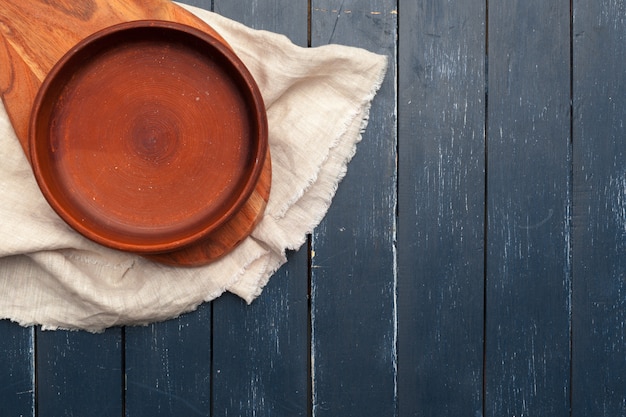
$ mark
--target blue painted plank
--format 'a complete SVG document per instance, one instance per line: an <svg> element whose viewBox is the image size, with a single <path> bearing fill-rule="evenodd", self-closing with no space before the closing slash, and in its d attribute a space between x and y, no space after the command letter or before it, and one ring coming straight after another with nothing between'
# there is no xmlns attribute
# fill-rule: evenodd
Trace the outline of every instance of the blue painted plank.
<svg viewBox="0 0 626 417"><path fill-rule="evenodd" d="M389 57L389 66L386 78L372 105L368 127L325 219L315 231L312 240L311 291L313 387L313 416L392 416L397 414L396 359L396 261L395 257L396 167L396 46L398 9L396 0L349 1L313 0L311 14L311 46L333 43L362 47Z"/></svg>
<svg viewBox="0 0 626 417"><path fill-rule="evenodd" d="M573 259L573 347L572 416L611 416L626 415L626 262L626 68L626 7L623 2L607 0L575 0L573 18L573 42L574 168Z"/></svg>
<svg viewBox="0 0 626 417"><path fill-rule="evenodd" d="M400 3L399 76L399 228L398 234L399 374L399 409L402 416L454 416L482 414L484 285L485 133L485 31L486 9L484 0L436 2L420 0Z"/></svg>
<svg viewBox="0 0 626 417"><path fill-rule="evenodd" d="M255 29L266 30L286 35L295 45L307 46L308 32L308 2L305 0L295 0L291 1L283 0L249 0L245 1L219 0L214 0L214 9L216 13L235 20Z"/></svg>
<svg viewBox="0 0 626 417"><path fill-rule="evenodd" d="M214 415L225 416L307 416L309 411L309 357L307 251L303 250L289 257L289 262L272 279L261 296L250 305L233 295L227 294L214 302L214 320L213 389Z"/></svg>
<svg viewBox="0 0 626 417"><path fill-rule="evenodd" d="M35 416L35 380L34 357L34 327L24 328L7 320L1 320L0 326L0 414L4 416Z"/></svg>
<svg viewBox="0 0 626 417"><path fill-rule="evenodd" d="M114 328L99 334L93 334L80 331L42 331L38 329L36 335L36 397L37 417L92 416L121 417L123 413L123 386L122 329Z"/></svg>
<svg viewBox="0 0 626 417"><path fill-rule="evenodd" d="M145 327L126 327L125 345L125 371L126 375L125 404L125 417L211 416L211 304L203 304L194 312L166 322L155 323Z"/></svg>
<svg viewBox="0 0 626 417"><path fill-rule="evenodd" d="M214 415L225 416L307 416L309 411L309 396L308 275L308 249L305 245L299 252L288 254L288 263L275 274L261 296L248 306L243 301L232 295L225 295L214 302L213 331L214 338L213 351L213 391ZM307 46L308 5L306 0L254 0L246 3L221 0L215 0L216 12L254 28L268 30L285 35L300 46Z"/></svg>
<svg viewBox="0 0 626 417"><path fill-rule="evenodd" d="M525 415L570 416L570 293L571 289L570 252L571 161L570 136L570 15L569 0L547 2L543 0L489 0L488 19L488 108L487 131L488 157L488 217L487 240L485 406L485 416Z"/></svg>

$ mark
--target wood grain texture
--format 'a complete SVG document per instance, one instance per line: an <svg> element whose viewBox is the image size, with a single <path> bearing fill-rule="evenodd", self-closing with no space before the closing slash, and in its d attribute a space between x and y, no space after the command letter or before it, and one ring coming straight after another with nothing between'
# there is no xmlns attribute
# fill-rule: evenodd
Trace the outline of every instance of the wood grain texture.
<svg viewBox="0 0 626 417"><path fill-rule="evenodd" d="M114 328L100 334L93 334L84 332L52 331L37 331L36 360L36 399L37 417L82 416L122 416L124 387L123 350L122 329Z"/></svg>
<svg viewBox="0 0 626 417"><path fill-rule="evenodd" d="M213 302L213 393L214 415L233 416L307 416L309 412L309 367L308 304L308 248L305 244L300 251L288 254L288 263L275 274L261 296L248 306L235 296L227 295ZM254 28L269 30L286 35L296 44L306 47L308 6L306 0L254 0L245 4L224 0L217 0L214 5L216 12Z"/></svg>
<svg viewBox="0 0 626 417"><path fill-rule="evenodd" d="M482 415L483 342L483 280L485 156L485 3L481 0L440 2L421 1L400 3L399 126L399 230L398 234L399 382L400 416L453 416Z"/></svg>
<svg viewBox="0 0 626 417"><path fill-rule="evenodd" d="M176 319L143 327L125 328L125 371L126 375L125 400L125 417L211 416L211 346L212 342L211 321L211 304L204 304L193 313L184 315Z"/></svg>
<svg viewBox="0 0 626 417"><path fill-rule="evenodd" d="M574 112L573 135L574 152L573 257L573 360L572 415L577 417L626 415L626 316L626 69L626 7L624 2L609 0L594 1L576 0L574 4L573 46L574 68L573 97Z"/></svg>
<svg viewBox="0 0 626 417"><path fill-rule="evenodd" d="M488 77L488 202L486 309L485 416L532 415L569 416L570 333L570 288L569 243L570 169L570 91L569 2L500 0L489 2Z"/></svg>
<svg viewBox="0 0 626 417"><path fill-rule="evenodd" d="M34 353L35 341L34 335L35 331L34 327L24 328L5 320L0 322L0 407L2 415L12 416L35 417L35 362Z"/></svg>
<svg viewBox="0 0 626 417"><path fill-rule="evenodd" d="M397 413L396 286L395 242L396 238L396 138L396 68L397 4L395 0L352 1L313 0L311 15L311 46L335 43L362 47L390 57L386 78L372 105L368 127L325 219L314 232L312 240L311 283L313 416L392 416Z"/></svg>

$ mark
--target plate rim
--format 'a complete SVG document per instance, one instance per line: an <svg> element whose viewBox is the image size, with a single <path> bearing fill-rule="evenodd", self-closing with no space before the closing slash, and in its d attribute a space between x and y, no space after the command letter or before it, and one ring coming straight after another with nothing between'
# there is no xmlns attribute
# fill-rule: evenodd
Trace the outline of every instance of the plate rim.
<svg viewBox="0 0 626 417"><path fill-rule="evenodd" d="M142 254L158 254L180 249L203 239L211 233L225 224L240 210L254 191L262 171L269 146L267 118L264 102L257 84L249 70L230 47L212 35L185 24L163 20L136 20L112 25L96 32L82 40L73 47L58 61L47 75L38 91L30 114L28 139L30 158L37 183L48 203L61 218L75 230L91 240L111 248ZM57 78L76 55L88 48L96 42L129 30L152 30L156 32L171 31L182 32L195 38L208 45L220 54L220 59L225 58L238 71L236 84L245 84L246 94L252 99L248 106L254 109L255 118L252 122L256 129L256 150L253 154L253 167L242 192L236 197L234 203L224 211L218 220L194 229L183 237L177 237L145 244L125 241L118 232L115 239L109 235L105 236L93 230L71 214L57 198L50 187L39 163L40 158L37 144L39 133L37 127L41 110Z"/></svg>

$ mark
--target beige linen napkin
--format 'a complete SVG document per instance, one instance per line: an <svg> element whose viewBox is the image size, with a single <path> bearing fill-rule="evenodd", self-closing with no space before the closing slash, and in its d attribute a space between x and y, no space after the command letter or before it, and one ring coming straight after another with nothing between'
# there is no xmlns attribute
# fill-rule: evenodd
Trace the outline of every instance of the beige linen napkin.
<svg viewBox="0 0 626 417"><path fill-rule="evenodd" d="M160 265L137 256L104 248L75 233L49 207L40 192L4 109L0 107L0 306L0 318L8 318L23 325L40 324L46 329L66 328L99 331L111 326L141 324L168 319L194 309L202 302L211 300L228 290L251 302L259 295L272 274L286 261L285 250L299 248L325 214L367 121L369 105L381 83L386 67L386 58L360 49L333 45L308 49L295 46L283 36L251 29L213 13L201 9L185 6L217 30L230 44L257 80L267 107L273 172L272 189L265 215L253 234L227 256L207 266L196 268L177 268Z"/></svg>

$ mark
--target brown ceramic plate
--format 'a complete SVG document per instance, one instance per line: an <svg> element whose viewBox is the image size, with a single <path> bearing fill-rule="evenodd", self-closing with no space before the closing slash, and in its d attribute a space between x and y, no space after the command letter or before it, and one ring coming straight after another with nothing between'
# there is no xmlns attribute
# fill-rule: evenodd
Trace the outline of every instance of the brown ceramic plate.
<svg viewBox="0 0 626 417"><path fill-rule="evenodd" d="M255 187L264 164L267 147L267 123L262 98L252 77L230 48L203 32L177 23L157 21L139 21L112 26L84 40L63 57L46 78L35 101L30 124L30 158L39 186L49 203L68 224L87 237L106 246L138 253L161 253L181 248L206 236L232 218L247 200Z"/></svg>

